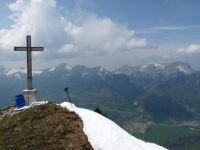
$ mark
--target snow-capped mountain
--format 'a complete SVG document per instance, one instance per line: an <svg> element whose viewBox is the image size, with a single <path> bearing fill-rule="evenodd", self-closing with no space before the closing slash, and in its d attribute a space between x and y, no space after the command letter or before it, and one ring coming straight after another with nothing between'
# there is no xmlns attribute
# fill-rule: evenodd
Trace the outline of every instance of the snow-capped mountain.
<svg viewBox="0 0 200 150"><path fill-rule="evenodd" d="M57 66L53 66L49 68L41 70L33 70L33 76L35 76L56 73L63 73L74 74L74 72L78 73L79 72L80 73L82 77L87 77L90 73L95 74L102 77L110 75L111 76L115 74L121 74L131 76L143 75L154 76L165 75L184 74L190 74L194 72L195 72L187 63L177 62L173 63L163 64L150 64L139 66L133 66L125 65L118 68L112 72L106 70L101 67L88 68L84 66L80 65L74 66L70 66L65 63L63 63ZM0 73L3 74L8 77L15 77L18 79L22 78L20 77L26 75L27 71L26 68L22 67L18 69L14 68L10 68L6 69L2 66L0 66Z"/></svg>
<svg viewBox="0 0 200 150"><path fill-rule="evenodd" d="M163 147L160 146L153 143L151 143L145 142L136 138L132 136L112 121L97 113L87 109L79 108L72 104L67 102L64 102L60 104L60 106L66 108L71 111L73 111L78 114L81 119L82 119L84 126L84 132L87 136L90 143L94 149L95 150L168 150Z"/></svg>
<svg viewBox="0 0 200 150"><path fill-rule="evenodd" d="M10 68L6 69L3 70L3 74L7 77L16 77L16 79L21 79L22 75L23 77L26 76L27 72L27 69L23 67L22 67L18 69L14 68ZM42 73L44 71L37 70L33 70L32 73L34 75L38 75Z"/></svg>
<svg viewBox="0 0 200 150"><path fill-rule="evenodd" d="M82 65L70 66L65 63L45 69L36 71L33 71L33 80L34 87L39 87L45 95L49 95L53 96L52 99L58 99L60 94L56 92L56 95L50 95L49 91L56 91L63 92L60 89L67 87L71 87L74 94L86 93L93 96L90 98L92 99L100 96L100 99L114 99L122 104L122 100L126 99L126 102L130 101L138 96L142 92L150 87L154 87L160 84L165 82L169 79L182 75L189 75L195 72L188 64L184 63L177 63L161 64L151 64L140 66L136 66L134 67L126 65L117 69L112 72L106 70L101 67L97 67L89 68ZM22 89L26 88L26 69L24 68L14 69L16 68L5 69L4 67L0 67L1 77L0 75L1 89L13 88L13 91L5 90L12 93L6 95L14 96L14 89L21 91ZM7 99L11 97L4 95L2 99Z"/></svg>
<svg viewBox="0 0 200 150"><path fill-rule="evenodd" d="M64 71L71 71L72 67L72 66L67 65L66 63L63 63L56 66L53 66L49 68L42 70L45 72L51 72Z"/></svg>
<svg viewBox="0 0 200 150"><path fill-rule="evenodd" d="M154 64L132 67L123 67L117 71L113 72L108 71L100 67L89 68L81 65L74 66L72 67L66 64L62 64L39 71L33 73L33 87L37 88L40 92L41 97L59 101L65 99L63 88L70 87L70 93L75 102L83 106L88 107L102 106L106 109L108 113L115 122L120 122L121 118L116 117L117 109L127 109L124 111L141 111L145 112L143 100L146 99L151 99L151 95L153 95L166 92L167 88L169 95L176 94L176 99L172 99L173 103L169 105L170 109L172 104L179 106L180 100L183 100L181 105L186 110L187 107L185 102L190 103L191 109L198 110L196 103L199 99L199 95L192 91L196 90L199 94L199 87L198 85L200 78L199 73L190 68L190 66L184 63L172 63L168 64ZM0 98L1 102L0 105L4 106L14 101L14 96L26 88L26 69L21 68L19 69L2 69L4 74L0 75L0 87L1 91ZM178 93L170 90L172 86L177 88L180 92ZM140 106L140 110L136 109L134 104ZM169 117L177 117L174 113ZM155 102L146 100L145 102ZM184 112L188 115L188 110ZM184 97L188 98L184 101ZM165 98L166 97L162 97L161 100ZM156 113L151 115L156 115L158 111ZM188 90L192 88L193 90Z"/></svg>
<svg viewBox="0 0 200 150"><path fill-rule="evenodd" d="M25 75L27 71L26 70L26 69L22 67L22 68L17 69L13 68L9 68L4 71L4 75L8 77L12 77L11 76L18 78L16 79L20 79L22 75Z"/></svg>
<svg viewBox="0 0 200 150"><path fill-rule="evenodd" d="M113 71L113 73L120 74L132 75L137 74L147 74L151 75L160 74L164 74L168 75L177 73L190 74L194 72L194 70L186 63L179 62L175 62L173 63L155 64L150 64L139 66L132 66L126 65L122 66L117 69Z"/></svg>
<svg viewBox="0 0 200 150"><path fill-rule="evenodd" d="M179 62L172 62L174 63L155 64L150 64L139 66L132 66L126 65L122 66L117 69L113 71L113 74L121 74L126 75L130 78L133 83L143 87L146 88L157 86L157 85L165 82L169 79L177 77L184 75L192 75L190 74L197 72L191 68L187 63Z"/></svg>

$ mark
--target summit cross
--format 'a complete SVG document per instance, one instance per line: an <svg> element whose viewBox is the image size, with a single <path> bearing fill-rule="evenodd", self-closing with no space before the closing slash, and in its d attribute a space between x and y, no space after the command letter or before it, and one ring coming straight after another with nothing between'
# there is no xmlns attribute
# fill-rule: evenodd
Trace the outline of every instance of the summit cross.
<svg viewBox="0 0 200 150"><path fill-rule="evenodd" d="M26 42L27 46L25 47L14 47L14 51L26 51L27 53L27 89L29 90L33 90L33 86L32 81L33 77L32 76L32 57L31 52L34 51L44 51L44 47L32 47L31 44L31 36L27 36L26 38Z"/></svg>

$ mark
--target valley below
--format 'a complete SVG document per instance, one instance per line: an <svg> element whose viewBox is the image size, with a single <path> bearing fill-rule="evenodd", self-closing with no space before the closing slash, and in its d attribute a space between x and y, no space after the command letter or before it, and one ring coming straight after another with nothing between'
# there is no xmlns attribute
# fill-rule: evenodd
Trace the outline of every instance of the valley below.
<svg viewBox="0 0 200 150"><path fill-rule="evenodd" d="M160 123L161 124L151 122L145 123L134 122L125 124L124 127L127 131L136 137L141 139L145 141L156 143L165 147L171 150L187 150L192 149L199 150L200 138L200 123L196 121L183 122L181 123L170 122Z"/></svg>

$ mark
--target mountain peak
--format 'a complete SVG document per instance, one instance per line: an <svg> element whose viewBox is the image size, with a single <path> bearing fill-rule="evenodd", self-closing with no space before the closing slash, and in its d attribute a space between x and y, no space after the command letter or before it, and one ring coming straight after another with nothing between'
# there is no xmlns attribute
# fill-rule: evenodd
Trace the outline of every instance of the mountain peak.
<svg viewBox="0 0 200 150"><path fill-rule="evenodd" d="M114 73L119 74L124 74L129 75L137 73L146 73L150 74L152 73L156 73L156 72L160 74L161 73L173 74L176 73L190 74L194 72L194 71L190 66L189 64L182 62L175 62L171 63L155 64L150 64L139 66L133 66L125 65L120 67L114 71Z"/></svg>
<svg viewBox="0 0 200 150"><path fill-rule="evenodd" d="M194 72L194 71L188 63L180 62L175 62L167 64L168 68L174 68L175 70L175 68L179 70L181 72L186 74L190 74Z"/></svg>
<svg viewBox="0 0 200 150"><path fill-rule="evenodd" d="M60 69L64 70L69 71L73 68L66 63L62 63L58 65L54 68L57 70Z"/></svg>
<svg viewBox="0 0 200 150"><path fill-rule="evenodd" d="M19 79L22 77L20 76L27 74L27 69L23 67L19 67L21 68L12 68L4 69L3 74L8 77L14 76ZM33 70L32 73L34 75L38 75L42 73L42 71L38 70Z"/></svg>
<svg viewBox="0 0 200 150"><path fill-rule="evenodd" d="M18 69L13 68L9 68L5 70L5 74L8 76L12 75L13 74L20 73L25 74L26 73L26 69L23 67L22 67Z"/></svg>
<svg viewBox="0 0 200 150"><path fill-rule="evenodd" d="M62 63L56 66L53 66L47 69L44 69L48 72L52 72L62 70L67 71L71 71L72 67L70 66L66 63Z"/></svg>

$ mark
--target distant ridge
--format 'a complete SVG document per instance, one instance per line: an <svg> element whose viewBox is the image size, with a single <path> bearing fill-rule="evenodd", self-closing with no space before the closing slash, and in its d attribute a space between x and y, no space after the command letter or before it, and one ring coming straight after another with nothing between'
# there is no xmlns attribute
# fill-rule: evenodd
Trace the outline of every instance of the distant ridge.
<svg viewBox="0 0 200 150"><path fill-rule="evenodd" d="M145 65L137 66L124 65L120 67L113 71L114 73L119 74L123 74L130 75L138 73L142 73L149 74L153 73L164 74L173 74L179 72L179 73L190 74L196 71L194 70L193 70L189 64L181 62L173 62L171 63L153 64L149 64Z"/></svg>
<svg viewBox="0 0 200 150"><path fill-rule="evenodd" d="M32 71L34 72L32 73L36 75L39 74L40 74L44 72L49 72L63 70L70 71L73 69L88 69L100 70L108 73L123 74L129 75L140 72L147 73L150 71L159 71L165 73L169 73L178 72L188 74L195 72L196 72L195 70L191 68L191 67L188 63L180 62L174 62L170 63L162 63L158 64L158 63L153 64L149 64L136 66L127 65L127 64L120 67L119 67L113 71L109 71L101 67L94 67L90 68L83 65L81 65L71 66L66 63L62 63L56 66L53 66L45 69ZM16 68L6 68L2 66L0 66L0 73L9 76L7 75L26 74L26 69L22 67L18 69Z"/></svg>

